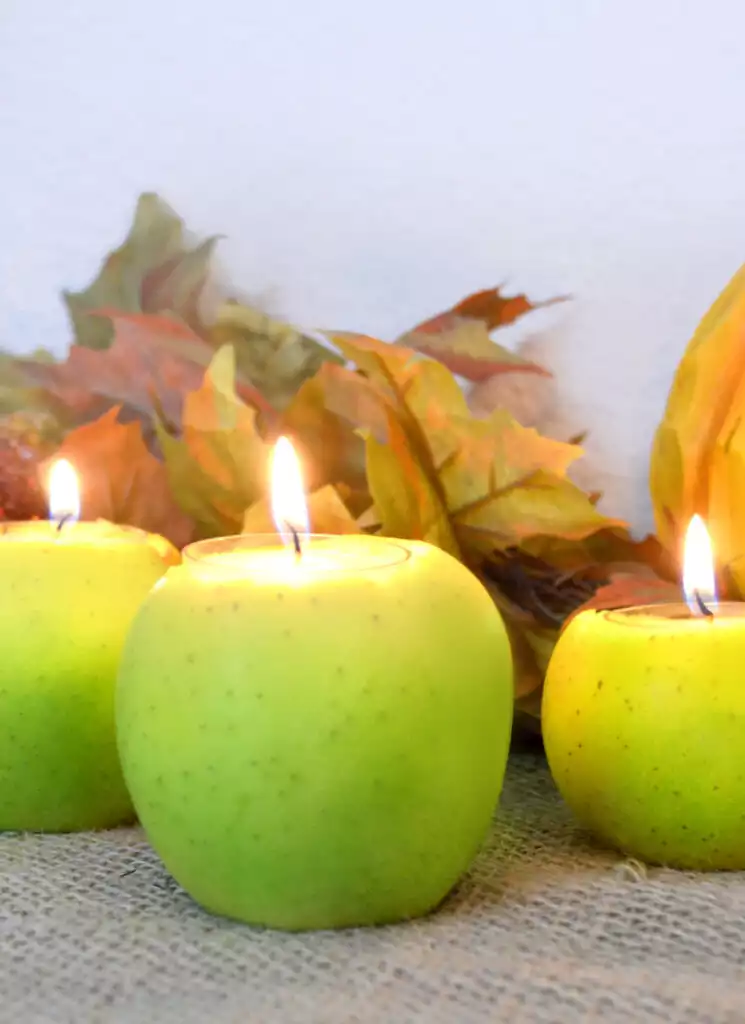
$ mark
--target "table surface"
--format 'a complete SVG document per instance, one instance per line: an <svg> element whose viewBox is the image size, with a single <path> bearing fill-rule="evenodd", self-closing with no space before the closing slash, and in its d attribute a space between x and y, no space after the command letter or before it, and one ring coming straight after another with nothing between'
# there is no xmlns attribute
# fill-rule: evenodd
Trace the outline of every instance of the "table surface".
<svg viewBox="0 0 745 1024"><path fill-rule="evenodd" d="M468 877L437 913L424 920L394 927L290 935L251 929L204 914L170 879L136 828L68 836L0 835L0 1023L29 1024L40 1022L179 1024L258 1021L262 1024L408 1024L468 1024L481 1021L574 1022L745 1022L745 874L695 875L641 867L591 845L559 800L540 754L523 751L513 754L499 814L486 847Z"/></svg>

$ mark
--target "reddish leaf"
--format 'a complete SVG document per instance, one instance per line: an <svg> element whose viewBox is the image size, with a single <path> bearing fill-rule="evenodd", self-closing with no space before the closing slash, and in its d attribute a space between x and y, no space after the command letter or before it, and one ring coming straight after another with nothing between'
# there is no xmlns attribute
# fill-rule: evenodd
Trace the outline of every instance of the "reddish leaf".
<svg viewBox="0 0 745 1024"><path fill-rule="evenodd" d="M50 364L29 360L21 363L29 381L48 390L52 395L74 411L79 421L113 404L124 406L130 414L149 420L155 408L170 423L180 423L184 395L200 386L205 370L214 354L212 347L185 324L168 316L147 314L124 314L105 309L96 315L108 316L114 326L114 340L109 348L101 350L72 345L66 363ZM237 386L240 398L267 412L269 406L258 391L245 381Z"/></svg>
<svg viewBox="0 0 745 1024"><path fill-rule="evenodd" d="M87 519L101 518L136 527L165 536L179 547L188 542L193 535L193 522L179 510L173 499L163 464L151 454L145 446L139 423L122 424L118 419L119 409L114 407L99 419L70 432L55 456L70 459L80 479L83 515Z"/></svg>
<svg viewBox="0 0 745 1024"><path fill-rule="evenodd" d="M591 599L575 611L565 622L569 622L575 615L584 610L611 610L655 604L674 603L682 601L680 586L658 577L653 571L642 566L637 566L625 571L611 572L609 583L599 588Z"/></svg>
<svg viewBox="0 0 745 1024"><path fill-rule="evenodd" d="M505 298L497 288L475 293L451 309L422 323L398 339L396 344L406 346L443 363L454 373L476 383L481 383L498 374L511 373L528 373L543 376L552 376L547 370L534 361L526 359L498 344L489 337L493 329L508 325L529 311L561 301L564 298L556 298L540 304L532 304L524 294Z"/></svg>
<svg viewBox="0 0 745 1024"><path fill-rule="evenodd" d="M454 316L482 321L490 331L499 327L507 326L529 312L568 300L566 296L557 297L534 304L523 294L512 296L503 296L499 287L480 291L470 295L449 310L432 318L417 326L414 330L421 333L439 333L445 329Z"/></svg>
<svg viewBox="0 0 745 1024"><path fill-rule="evenodd" d="M564 300L560 297L540 304L533 304L523 295L504 297L498 288L475 293L452 308L424 322L398 339L395 344L405 346L443 363L454 373L476 383L483 383L498 374L513 373L527 373L542 376L552 376L544 367L509 350L493 341L489 335L493 329L510 324L529 311Z"/></svg>

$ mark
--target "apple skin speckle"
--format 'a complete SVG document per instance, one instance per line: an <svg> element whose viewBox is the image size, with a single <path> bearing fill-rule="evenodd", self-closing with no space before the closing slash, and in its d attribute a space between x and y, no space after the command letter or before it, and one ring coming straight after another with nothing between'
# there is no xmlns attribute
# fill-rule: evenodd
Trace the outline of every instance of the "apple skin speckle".
<svg viewBox="0 0 745 1024"><path fill-rule="evenodd" d="M742 653L745 642L745 619L724 617L711 623L701 620L648 618L631 626L619 616L582 613L573 620L559 639L546 675L542 711L544 746L558 788L580 822L608 845L646 862L696 870L745 870L745 778L741 770L745 747L745 689L742 678Z"/></svg>
<svg viewBox="0 0 745 1024"><path fill-rule="evenodd" d="M142 607L126 643L117 688L117 732L125 778L150 841L178 882L207 910L255 924L293 930L374 924L414 917L435 908L467 868L488 832L502 785L511 731L513 696L511 654L504 624L484 588L459 562L432 546L407 542L412 554L405 562L365 573L332 573L315 576L310 586L284 586L279 600L276 581L239 579L220 583L186 570L175 570ZM150 741L141 740L146 718Z"/></svg>

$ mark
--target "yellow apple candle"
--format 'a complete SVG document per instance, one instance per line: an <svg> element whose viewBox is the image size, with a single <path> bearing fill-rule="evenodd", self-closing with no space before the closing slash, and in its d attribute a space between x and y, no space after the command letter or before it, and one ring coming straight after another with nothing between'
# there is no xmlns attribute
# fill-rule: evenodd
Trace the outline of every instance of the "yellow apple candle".
<svg viewBox="0 0 745 1024"><path fill-rule="evenodd" d="M179 556L165 539L103 521L80 522L77 480L70 464L60 459L50 473L50 521L0 523L0 830L62 831L113 826L134 816L117 757L114 722L114 688L119 659L126 632L137 608L153 584Z"/></svg>
<svg viewBox="0 0 745 1024"><path fill-rule="evenodd" d="M248 536L203 542L186 549L184 560L153 590L137 616L125 648L117 693L117 729L125 777L148 838L178 882L208 910L252 923L293 930L381 923L422 914L438 904L468 866L487 832L502 785L512 718L511 658L504 625L485 589L461 563L431 545L365 536L307 537L298 470L290 449L280 443L275 461L274 510L286 545L276 536Z"/></svg>
<svg viewBox="0 0 745 1024"><path fill-rule="evenodd" d="M686 543L684 583L688 604L643 607L614 611L585 611L572 620L559 640L548 669L543 698L542 719L545 748L556 784L578 819L610 845L645 861L692 869L745 869L745 604L717 604L711 550L704 525L698 517L691 524Z"/></svg>

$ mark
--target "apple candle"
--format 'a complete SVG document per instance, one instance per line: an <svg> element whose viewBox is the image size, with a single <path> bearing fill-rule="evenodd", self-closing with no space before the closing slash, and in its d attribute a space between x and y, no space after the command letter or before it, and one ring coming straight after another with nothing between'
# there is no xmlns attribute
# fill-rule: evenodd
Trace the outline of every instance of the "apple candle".
<svg viewBox="0 0 745 1024"><path fill-rule="evenodd" d="M182 566L171 569L142 606L126 643L117 690L117 728L124 775L149 840L177 881L207 910L251 923L293 930L383 923L422 914L437 905L467 868L488 830L503 781L512 719L511 655L504 625L484 587L459 561L430 545L363 535L309 537L299 470L289 443L279 442L274 460L273 507L280 536L245 536L201 542L186 549Z"/></svg>
<svg viewBox="0 0 745 1024"><path fill-rule="evenodd" d="M613 611L584 611L571 621L560 638L548 668L543 697L542 719L545 749L557 787L580 821L607 843L641 860L689 869L745 869L745 687L742 680L745 655L745 604L717 602L711 548L704 523L696 516L687 533L683 577L687 602Z"/></svg>
<svg viewBox="0 0 745 1024"><path fill-rule="evenodd" d="M50 521L0 523L0 830L65 831L113 826L134 816L121 773L116 747L114 716L114 691L119 658L127 629L143 597L179 554L163 538L103 521L78 522L79 500L76 475L70 463L59 459L50 472Z"/></svg>

